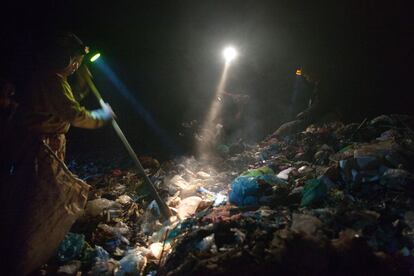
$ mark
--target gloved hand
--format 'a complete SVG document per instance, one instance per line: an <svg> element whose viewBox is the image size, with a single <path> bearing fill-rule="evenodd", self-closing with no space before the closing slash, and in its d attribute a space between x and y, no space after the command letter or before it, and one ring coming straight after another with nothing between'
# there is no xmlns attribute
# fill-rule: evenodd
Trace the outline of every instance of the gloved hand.
<svg viewBox="0 0 414 276"><path fill-rule="evenodd" d="M112 109L108 103L104 103L102 106L102 108L91 111L91 116L96 120L108 121L113 119L116 117Z"/></svg>

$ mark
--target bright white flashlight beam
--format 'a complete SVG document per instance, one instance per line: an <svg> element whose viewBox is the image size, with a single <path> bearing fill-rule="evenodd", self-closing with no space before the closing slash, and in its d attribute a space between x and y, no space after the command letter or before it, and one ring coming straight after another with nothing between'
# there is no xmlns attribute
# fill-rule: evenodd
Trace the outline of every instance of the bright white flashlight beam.
<svg viewBox="0 0 414 276"><path fill-rule="evenodd" d="M233 60L237 57L237 52L235 48L230 46L228 47L226 47L223 51L223 55L226 61L229 62Z"/></svg>

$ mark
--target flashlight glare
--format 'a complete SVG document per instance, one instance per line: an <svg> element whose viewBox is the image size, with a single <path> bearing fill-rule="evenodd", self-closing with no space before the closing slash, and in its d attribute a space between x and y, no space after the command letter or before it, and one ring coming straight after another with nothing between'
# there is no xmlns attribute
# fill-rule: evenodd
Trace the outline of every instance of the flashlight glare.
<svg viewBox="0 0 414 276"><path fill-rule="evenodd" d="M223 55L226 61L230 62L230 61L234 60L237 56L237 52L235 48L230 46L228 47L226 47L223 51Z"/></svg>
<svg viewBox="0 0 414 276"><path fill-rule="evenodd" d="M91 60L89 61L93 62L97 60L100 56L100 53L97 53L89 59Z"/></svg>

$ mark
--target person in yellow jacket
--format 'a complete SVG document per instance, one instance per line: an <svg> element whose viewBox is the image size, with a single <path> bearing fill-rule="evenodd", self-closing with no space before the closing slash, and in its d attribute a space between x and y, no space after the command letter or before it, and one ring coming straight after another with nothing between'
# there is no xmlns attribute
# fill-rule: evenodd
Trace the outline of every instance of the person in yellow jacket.
<svg viewBox="0 0 414 276"><path fill-rule="evenodd" d="M27 130L34 133L49 134L53 134L57 133L61 134L66 133L69 129L70 125L77 127L90 129L99 128L112 118L113 114L108 104L101 109L90 111L80 105L75 98L74 92L80 93L80 91L73 91L68 82L68 77L76 72L80 66L87 51L80 45L78 49L69 57L69 63L65 68L53 70L53 67L49 70L39 72L35 74L29 86L27 98L22 104L23 119L23 123ZM83 71L88 70L83 67Z"/></svg>
<svg viewBox="0 0 414 276"><path fill-rule="evenodd" d="M64 163L66 140L65 135L71 126L89 129L100 128L113 119L114 114L108 104L100 109L89 111L76 100L75 94L68 82L68 77L75 73L81 66L84 57L88 50L79 38L70 32L56 36L52 39L41 59L41 69L34 73L25 96L16 112L14 141L12 158L6 171L10 173L2 185L2 195L5 199L2 210L6 218L6 229L11 229L8 235L16 237L8 241L6 249L9 253L8 271L13 274L28 274L48 260L52 255L74 222L81 213L86 203L89 186L70 172ZM82 67L82 73L88 73L86 67Z"/></svg>

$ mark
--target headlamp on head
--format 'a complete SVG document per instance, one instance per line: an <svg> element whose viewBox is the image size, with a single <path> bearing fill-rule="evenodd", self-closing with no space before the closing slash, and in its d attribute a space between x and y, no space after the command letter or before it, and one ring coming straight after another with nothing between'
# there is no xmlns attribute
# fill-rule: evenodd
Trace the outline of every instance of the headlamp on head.
<svg viewBox="0 0 414 276"><path fill-rule="evenodd" d="M39 53L39 58L44 60L44 65L50 69L55 70L59 70L65 68L80 57L86 55L89 51L89 47L86 46L75 34L66 32L62 33L61 32L54 35L47 37Z"/></svg>

